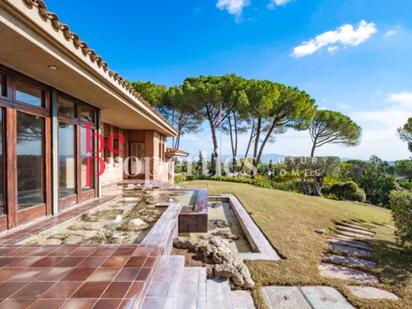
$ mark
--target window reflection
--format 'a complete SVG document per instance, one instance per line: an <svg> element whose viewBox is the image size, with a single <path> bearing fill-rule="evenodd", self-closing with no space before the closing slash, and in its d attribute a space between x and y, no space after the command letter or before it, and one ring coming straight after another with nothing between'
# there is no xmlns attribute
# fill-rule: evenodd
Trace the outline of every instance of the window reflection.
<svg viewBox="0 0 412 309"><path fill-rule="evenodd" d="M37 205L45 202L43 186L45 174L44 171L44 118L33 116L21 112L17 112L17 143L16 147L17 161L18 198L18 209L23 209Z"/></svg>
<svg viewBox="0 0 412 309"><path fill-rule="evenodd" d="M89 134L87 133L88 129L81 127L81 169L81 183L82 191L86 191L94 188L94 174L95 176L94 167L93 152L94 146L94 142L92 137L93 135L93 130L89 130Z"/></svg>
<svg viewBox="0 0 412 309"><path fill-rule="evenodd" d="M3 109L0 108L0 215L6 214L5 213L5 172L4 174L5 168L5 161L4 148L5 150L4 143L4 126L3 113Z"/></svg>
<svg viewBox="0 0 412 309"><path fill-rule="evenodd" d="M61 123L59 125L59 197L65 197L76 193L75 189L76 187L76 176L75 143L75 126L67 124Z"/></svg>
<svg viewBox="0 0 412 309"><path fill-rule="evenodd" d="M74 118L75 116L75 103L67 99L60 97L59 96L58 102L58 106L59 114L70 117Z"/></svg>
<svg viewBox="0 0 412 309"><path fill-rule="evenodd" d="M81 106L80 111L80 117L82 121L89 122L93 123L94 121L94 110L86 106Z"/></svg>
<svg viewBox="0 0 412 309"><path fill-rule="evenodd" d="M43 90L40 88L27 83L25 83L19 80L15 80L15 97L17 101L35 106L42 107L43 105Z"/></svg>

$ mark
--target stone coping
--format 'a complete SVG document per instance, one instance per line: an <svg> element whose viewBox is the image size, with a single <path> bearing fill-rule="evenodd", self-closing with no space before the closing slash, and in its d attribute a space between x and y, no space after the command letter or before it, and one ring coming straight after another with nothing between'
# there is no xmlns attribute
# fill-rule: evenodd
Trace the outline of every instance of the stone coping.
<svg viewBox="0 0 412 309"><path fill-rule="evenodd" d="M244 253L239 253L239 257L243 260L267 260L276 261L281 259L278 254L267 239L240 202L237 197L232 194L224 194L221 196L210 196L211 199L222 200L229 202L246 236L252 247L256 252Z"/></svg>

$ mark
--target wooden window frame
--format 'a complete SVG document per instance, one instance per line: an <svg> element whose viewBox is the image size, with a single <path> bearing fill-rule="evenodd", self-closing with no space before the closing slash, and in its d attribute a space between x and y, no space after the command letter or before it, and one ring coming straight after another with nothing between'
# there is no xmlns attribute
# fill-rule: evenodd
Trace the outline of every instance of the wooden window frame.
<svg viewBox="0 0 412 309"><path fill-rule="evenodd" d="M6 96L0 96L0 108L3 108L4 114L3 114L5 125L4 129L5 145L4 149L6 158L5 169L5 173L7 178L6 185L6 224L3 223L4 219L0 219L0 230L11 229L22 224L28 223L41 217L51 214L51 180L51 119L50 110L51 88L24 75L0 65L0 73L5 76ZM43 150L43 159L44 178L42 186L44 202L24 209L18 209L18 179L16 146L17 138L17 113L19 112L42 118L44 123ZM15 100L15 81L17 80L41 88L42 94L43 107L39 107Z"/></svg>
<svg viewBox="0 0 412 309"><path fill-rule="evenodd" d="M75 133L76 163L75 162L76 170L76 193L67 197L59 198L59 209L64 209L92 199L96 197L99 183L99 177L96 176L97 167L98 168L96 160L93 161L94 173L94 187L84 191L82 190L81 173L81 127L85 127L88 122L94 133L97 129L96 118L98 109L71 96L59 91L57 95L74 102L75 112L75 117L71 117L58 113L58 121L64 123L75 125ZM92 123L86 121L82 121L80 112L83 106L93 110L95 121ZM93 151L93 156L97 157L97 138L94 134L92 135L94 148Z"/></svg>

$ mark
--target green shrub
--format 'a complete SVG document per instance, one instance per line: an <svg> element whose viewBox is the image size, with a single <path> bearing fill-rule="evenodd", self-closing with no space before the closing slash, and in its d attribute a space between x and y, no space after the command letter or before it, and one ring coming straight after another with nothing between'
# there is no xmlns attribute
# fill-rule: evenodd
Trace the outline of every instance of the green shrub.
<svg viewBox="0 0 412 309"><path fill-rule="evenodd" d="M398 183L401 187L405 189L410 190L412 189L412 182L408 181L398 181Z"/></svg>
<svg viewBox="0 0 412 309"><path fill-rule="evenodd" d="M328 188L324 188L324 193L328 196L332 196L340 200L348 200L353 201L364 202L366 201L366 197L365 192L361 189L360 189L356 183L352 181L348 181L348 182L339 183L332 185Z"/></svg>
<svg viewBox="0 0 412 309"><path fill-rule="evenodd" d="M395 232L399 242L403 245L407 242L412 243L412 193L408 191L392 191L390 194L390 205L394 222L395 222L396 232Z"/></svg>
<svg viewBox="0 0 412 309"><path fill-rule="evenodd" d="M178 173L180 174L175 174L174 178L174 182L177 184L181 182L183 182L187 180L187 178L188 178L186 173Z"/></svg>

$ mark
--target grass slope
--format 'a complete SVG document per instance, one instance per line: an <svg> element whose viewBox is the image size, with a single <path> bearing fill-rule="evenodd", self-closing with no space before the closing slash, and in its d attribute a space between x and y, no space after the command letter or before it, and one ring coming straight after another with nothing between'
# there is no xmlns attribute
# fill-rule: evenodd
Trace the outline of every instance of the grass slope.
<svg viewBox="0 0 412 309"><path fill-rule="evenodd" d="M237 196L266 236L284 259L280 262L252 261L247 262L257 286L254 291L255 301L259 309L265 307L258 289L260 286L275 285L317 285L322 284L336 287L348 298L351 303L360 308L412 308L412 254L401 250L396 247L392 229L383 225L377 229L377 238L371 242L374 248L374 258L379 264L377 274L385 285L381 286L402 296L402 300L397 302L381 301L366 301L353 297L346 289L344 283L351 283L323 278L319 275L318 266L322 260L322 255L327 249L326 235L319 235L313 231L318 228L324 228L328 230L327 234L333 234L334 222L350 219L361 220L382 225L391 223L390 211L382 208L347 202L336 201L294 193L261 188L244 184L210 181L195 181L182 183L183 188L207 188L210 196L225 193L232 193Z"/></svg>

